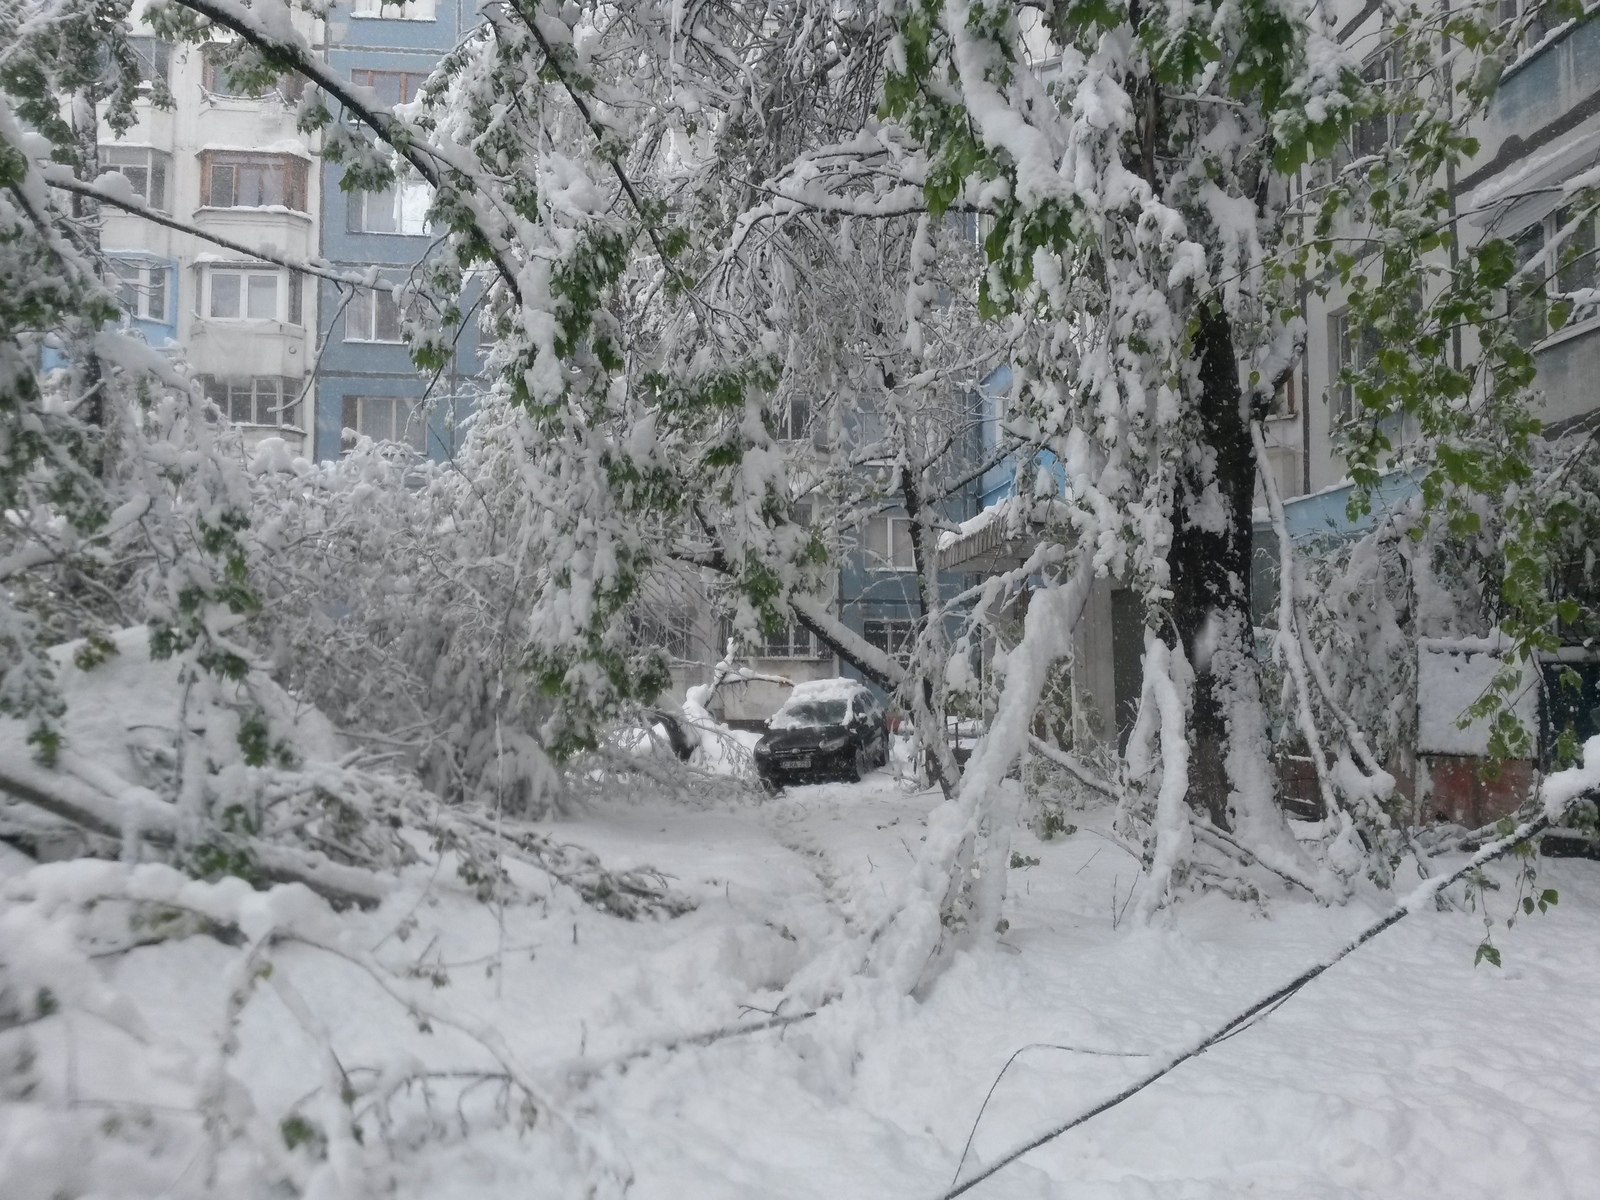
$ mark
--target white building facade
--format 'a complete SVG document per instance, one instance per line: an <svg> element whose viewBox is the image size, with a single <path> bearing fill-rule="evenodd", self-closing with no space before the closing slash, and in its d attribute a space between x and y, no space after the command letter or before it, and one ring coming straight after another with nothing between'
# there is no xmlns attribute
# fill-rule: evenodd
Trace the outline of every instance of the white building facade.
<svg viewBox="0 0 1600 1200"><path fill-rule="evenodd" d="M278 90L252 95L233 83L215 47L170 46L147 32L134 43L148 87L136 106L137 123L119 138L102 126L99 151L102 172L119 171L149 207L196 228L292 261L317 255L320 174L315 168L316 140L295 131L297 95ZM101 245L118 277L127 323L153 345L183 356L225 418L244 429L248 444L274 435L309 453L312 423L310 378L316 358L316 289L299 273L103 205ZM297 11L295 21L309 41L316 41L320 23ZM154 102L163 83L174 104L166 109Z"/></svg>

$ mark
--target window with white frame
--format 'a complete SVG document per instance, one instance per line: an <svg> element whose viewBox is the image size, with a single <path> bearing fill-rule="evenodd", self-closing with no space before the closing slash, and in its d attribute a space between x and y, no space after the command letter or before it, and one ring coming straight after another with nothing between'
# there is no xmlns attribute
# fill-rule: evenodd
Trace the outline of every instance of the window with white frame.
<svg viewBox="0 0 1600 1200"><path fill-rule="evenodd" d="M296 325L303 324L303 289L300 274L276 268L224 265L208 266L205 281L205 300L200 312L211 320L282 321Z"/></svg>
<svg viewBox="0 0 1600 1200"><path fill-rule="evenodd" d="M1383 110L1354 123L1349 132L1347 145L1349 157L1356 160L1384 153L1398 138L1405 128L1407 119L1404 113L1391 111L1400 90L1402 65L1397 51L1391 46L1387 46L1366 60L1360 73L1362 79L1376 93Z"/></svg>
<svg viewBox="0 0 1600 1200"><path fill-rule="evenodd" d="M1543 0L1498 0L1496 11L1499 25L1504 26L1526 16L1528 20L1520 50L1512 52L1519 56L1536 48L1544 42L1554 30L1546 18L1547 9Z"/></svg>
<svg viewBox="0 0 1600 1200"><path fill-rule="evenodd" d="M380 191L352 191L347 196L347 228L349 232L359 232L420 236L428 234L427 214L432 201L432 189L422 181L403 181Z"/></svg>
<svg viewBox="0 0 1600 1200"><path fill-rule="evenodd" d="M402 314L393 292L384 286L370 289L358 289L345 310L345 342L402 343Z"/></svg>
<svg viewBox="0 0 1600 1200"><path fill-rule="evenodd" d="M148 207L160 211L167 211L167 182L170 176L170 155L152 148L114 145L102 145L99 149L99 159L102 172L118 172L128 179L134 193L143 200Z"/></svg>
<svg viewBox="0 0 1600 1200"><path fill-rule="evenodd" d="M757 650L758 656L766 658L814 658L818 656L817 644L811 632L796 622L791 622L772 633L765 635Z"/></svg>
<svg viewBox="0 0 1600 1200"><path fill-rule="evenodd" d="M979 212L971 210L962 211L952 208L946 212L945 220L947 227L962 241L969 245L981 247L983 243L984 232Z"/></svg>
<svg viewBox="0 0 1600 1200"><path fill-rule="evenodd" d="M138 64L140 80L146 84L158 82L165 84L169 82L172 44L150 36L129 36L126 41Z"/></svg>
<svg viewBox="0 0 1600 1200"><path fill-rule="evenodd" d="M275 96L284 100L298 102L304 91L304 78L297 73L292 72L271 84L256 86L244 81L235 67L237 50L232 47L214 43L202 49L202 87L210 95L216 97L254 99Z"/></svg>
<svg viewBox="0 0 1600 1200"><path fill-rule="evenodd" d="M1522 345L1531 346L1546 336L1579 321L1591 319L1597 314L1597 305L1586 294L1597 286L1595 216L1591 212L1576 220L1570 208L1561 207L1519 233L1512 241L1518 274L1507 288L1507 304L1514 334Z"/></svg>
<svg viewBox="0 0 1600 1200"><path fill-rule="evenodd" d="M368 437L376 441L402 444L420 453L425 451L427 442L426 414L411 397L394 397L345 396L342 407L342 445L346 450L353 446L358 437Z"/></svg>
<svg viewBox="0 0 1600 1200"><path fill-rule="evenodd" d="M427 21L435 20L435 0L406 0L402 3L395 3L390 0L352 0L352 15L356 17Z"/></svg>
<svg viewBox="0 0 1600 1200"><path fill-rule="evenodd" d="M1291 370L1275 388L1271 406L1268 416L1281 418L1292 417L1297 414L1297 390L1296 371Z"/></svg>
<svg viewBox="0 0 1600 1200"><path fill-rule="evenodd" d="M791 394L786 400L780 401L775 414L775 435L779 441L801 441L808 438L812 411L812 398L807 393Z"/></svg>
<svg viewBox="0 0 1600 1200"><path fill-rule="evenodd" d="M909 662L915 645L915 621L909 618L878 618L863 621L863 639L877 649L903 664Z"/></svg>
<svg viewBox="0 0 1600 1200"><path fill-rule="evenodd" d="M1353 420L1359 415L1360 406L1351 383L1340 379L1341 373L1348 369L1358 372L1376 355L1378 347L1376 331L1368 325L1352 331L1349 310L1342 310L1329 317L1330 372L1332 379L1328 397L1332 424L1336 428Z"/></svg>
<svg viewBox="0 0 1600 1200"><path fill-rule="evenodd" d="M165 323L168 319L168 267L164 264L138 259L113 259L111 264L116 280L119 303L128 317Z"/></svg>
<svg viewBox="0 0 1600 1200"><path fill-rule="evenodd" d="M206 375L200 377L206 398L213 403L230 422L238 425L299 428L299 397L305 381L291 377L267 376L222 377Z"/></svg>
<svg viewBox="0 0 1600 1200"><path fill-rule="evenodd" d="M863 547L867 561L867 569L875 571L909 571L915 569L910 520L904 516L876 516L868 519L864 528Z"/></svg>

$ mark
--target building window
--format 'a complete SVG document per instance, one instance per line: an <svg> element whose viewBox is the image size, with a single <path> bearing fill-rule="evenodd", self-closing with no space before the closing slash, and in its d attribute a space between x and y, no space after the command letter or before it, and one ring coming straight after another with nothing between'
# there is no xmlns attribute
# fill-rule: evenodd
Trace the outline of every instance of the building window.
<svg viewBox="0 0 1600 1200"><path fill-rule="evenodd" d="M797 623L790 622L775 632L764 636L757 650L758 657L806 659L818 657L817 645L811 632Z"/></svg>
<svg viewBox="0 0 1600 1200"><path fill-rule="evenodd" d="M1541 339L1546 332L1548 316L1544 296L1546 273L1542 257L1545 244L1545 230L1542 223L1526 229L1513 239L1514 260L1518 271L1509 284L1507 302L1513 335L1522 346L1527 347Z"/></svg>
<svg viewBox="0 0 1600 1200"><path fill-rule="evenodd" d="M208 94L218 97L256 99L274 95L286 101L298 102L304 91L304 79L294 72L265 87L250 85L235 78L230 48L214 44L204 48L202 58L202 87Z"/></svg>
<svg viewBox="0 0 1600 1200"><path fill-rule="evenodd" d="M955 236L968 245L981 248L983 244L983 231L979 212L970 210L962 211L952 209L946 212L945 220L947 226Z"/></svg>
<svg viewBox="0 0 1600 1200"><path fill-rule="evenodd" d="M902 516L877 516L867 520L863 546L867 559L867 569L875 571L910 571L915 569L915 564L909 518Z"/></svg>
<svg viewBox="0 0 1600 1200"><path fill-rule="evenodd" d="M1563 206L1512 239L1514 257L1519 273L1508 287L1507 305L1514 335L1525 348L1533 345L1552 332L1596 315L1597 306L1591 299L1575 305L1563 297L1595 288L1597 280L1595 216L1590 213L1569 230L1572 217L1571 210ZM1548 287L1552 273L1556 283L1553 291Z"/></svg>
<svg viewBox="0 0 1600 1200"><path fill-rule="evenodd" d="M1545 7L1541 0L1498 0L1496 8L1499 24L1503 26L1513 22L1523 15L1530 17L1520 49L1512 51L1514 56L1525 54L1542 44L1553 31L1545 17Z"/></svg>
<svg viewBox="0 0 1600 1200"><path fill-rule="evenodd" d="M1296 399L1297 389L1295 372L1291 369L1275 389L1269 413L1272 417L1286 418L1294 416L1297 411Z"/></svg>
<svg viewBox="0 0 1600 1200"><path fill-rule="evenodd" d="M812 411L812 398L805 394L795 394L779 404L775 416L775 437L781 441L801 441L808 438Z"/></svg>
<svg viewBox="0 0 1600 1200"><path fill-rule="evenodd" d="M432 199L432 189L421 181L398 182L383 190L370 192L354 191L347 195L347 231L420 236L429 233L426 218Z"/></svg>
<svg viewBox="0 0 1600 1200"><path fill-rule="evenodd" d="M149 148L112 145L104 145L99 148L100 165L103 172L115 171L127 178L135 194L143 200L148 207L163 212L167 211L167 183L170 173L170 156L163 152Z"/></svg>
<svg viewBox="0 0 1600 1200"><path fill-rule="evenodd" d="M1386 48L1378 53L1365 64L1361 72L1362 79L1376 91L1385 110L1355 123L1350 130L1350 149L1352 158L1359 159L1382 154L1393 144L1402 128L1400 115L1386 110L1397 93L1399 65L1395 51Z"/></svg>
<svg viewBox="0 0 1600 1200"><path fill-rule="evenodd" d="M863 639L888 656L902 663L908 663L914 650L915 638L915 621L909 618L882 618L863 621Z"/></svg>
<svg viewBox="0 0 1600 1200"><path fill-rule="evenodd" d="M169 83L172 44L156 38L147 36L130 36L125 41L138 62L139 76L142 83L151 84L158 81L164 84Z"/></svg>
<svg viewBox="0 0 1600 1200"><path fill-rule="evenodd" d="M403 3L395 3L390 0L352 0L352 16L363 18L377 18L422 21L431 21L435 19L435 0L407 0Z"/></svg>
<svg viewBox="0 0 1600 1200"><path fill-rule="evenodd" d="M165 323L168 319L168 270L165 264L154 264L141 260L113 259L111 265L117 281L118 300L128 317Z"/></svg>
<svg viewBox="0 0 1600 1200"><path fill-rule="evenodd" d="M419 452L425 451L427 433L425 415L417 409L416 402L410 397L389 397L345 396L342 408L342 447L348 451L359 437L369 437L375 441L399 443Z"/></svg>
<svg viewBox="0 0 1600 1200"><path fill-rule="evenodd" d="M429 72L414 72L387 70L353 69L351 73L351 83L370 88L377 94L379 102L391 107L412 101L429 76Z"/></svg>
<svg viewBox="0 0 1600 1200"><path fill-rule="evenodd" d="M1360 373L1378 352L1377 332L1370 326L1362 327L1357 335L1352 333L1348 310L1330 315L1329 322L1331 373L1334 381L1330 389L1329 402L1332 423L1335 429L1357 418L1361 409L1352 383L1340 378L1344 370Z"/></svg>
<svg viewBox="0 0 1600 1200"><path fill-rule="evenodd" d="M381 287L372 289L361 289L356 292L345 310L345 342L399 343L403 341L401 311L392 290Z"/></svg>
<svg viewBox="0 0 1600 1200"><path fill-rule="evenodd" d="M205 396L235 425L300 428L298 418L299 398L303 380L289 377L267 376L226 378L213 376L201 376Z"/></svg>
<svg viewBox="0 0 1600 1200"><path fill-rule="evenodd" d="M299 273L270 268L237 267L217 265L207 269L205 304L201 311L206 317L216 320L264 320L283 321L295 325L303 325L303 282Z"/></svg>
<svg viewBox="0 0 1600 1200"><path fill-rule="evenodd" d="M679 661L691 661L695 659L694 636L695 616L692 610L680 605L667 605L659 609L652 608L638 612L634 617L633 626L636 643L641 647L662 649L670 658Z"/></svg>
<svg viewBox="0 0 1600 1200"><path fill-rule="evenodd" d="M301 212L306 211L308 170L306 161L294 155L223 152L209 152L202 155L202 194L207 205L214 208L283 206Z"/></svg>

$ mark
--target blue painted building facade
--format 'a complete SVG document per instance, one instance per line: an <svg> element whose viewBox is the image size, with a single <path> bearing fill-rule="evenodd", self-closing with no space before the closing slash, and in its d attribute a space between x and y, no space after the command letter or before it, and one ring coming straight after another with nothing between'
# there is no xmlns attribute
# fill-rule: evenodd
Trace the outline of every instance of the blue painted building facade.
<svg viewBox="0 0 1600 1200"><path fill-rule="evenodd" d="M390 294L381 289L359 292L348 302L335 285L322 281L318 308L322 358L318 374L315 454L318 459L337 458L350 443L346 430L405 443L437 460L449 457L460 442L459 423L471 409L480 373L475 330L470 320L461 332L453 362L435 378L420 377L400 336L400 315ZM475 0L411 0L403 5L380 5L377 0L343 0L329 10L327 62L341 77L371 89L387 104L410 102L438 62L477 20ZM403 182L385 193L350 192L341 188L342 164L322 162L321 254L338 269L364 271L378 265L384 280L400 281L426 252L432 240L424 220L429 200L425 184Z"/></svg>

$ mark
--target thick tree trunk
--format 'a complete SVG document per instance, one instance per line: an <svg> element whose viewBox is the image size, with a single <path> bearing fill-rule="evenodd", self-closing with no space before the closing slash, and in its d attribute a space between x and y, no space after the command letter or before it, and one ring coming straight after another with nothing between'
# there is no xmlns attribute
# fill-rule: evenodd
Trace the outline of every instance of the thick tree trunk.
<svg viewBox="0 0 1600 1200"><path fill-rule="evenodd" d="M1240 800L1270 798L1275 790L1267 760L1258 665L1254 656L1250 584L1252 515L1256 464L1247 410L1241 392L1229 320L1219 309L1202 310L1196 344L1201 394L1198 435L1183 465L1175 507L1173 538L1168 560L1171 569L1173 622L1196 677L1191 733L1190 802L1223 829L1236 827Z"/></svg>

